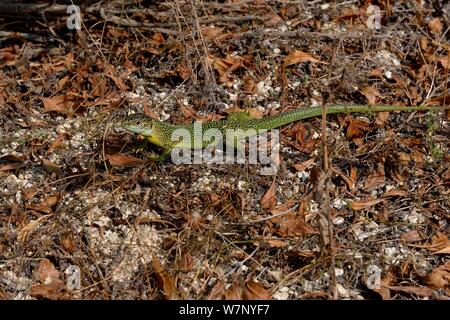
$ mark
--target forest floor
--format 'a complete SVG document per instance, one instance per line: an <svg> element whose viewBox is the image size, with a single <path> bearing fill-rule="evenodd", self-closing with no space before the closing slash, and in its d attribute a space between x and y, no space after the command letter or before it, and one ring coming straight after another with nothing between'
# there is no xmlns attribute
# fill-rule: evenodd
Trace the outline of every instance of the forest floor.
<svg viewBox="0 0 450 320"><path fill-rule="evenodd" d="M282 127L276 175L263 175L259 164L175 164L169 160L155 164L147 155L160 149L136 150L142 138L119 127L120 119L131 113L145 113L150 117L179 124L223 118L232 110L247 109L256 117L276 114L285 110L327 104L448 105L450 93L450 5L438 1L376 1L302 1L238 0L234 1L113 1L81 7L81 29L70 30L65 15L1 18L0 43L0 299L18 299L450 299L449 221L450 211L450 120L448 111L333 115L309 119Z"/></svg>

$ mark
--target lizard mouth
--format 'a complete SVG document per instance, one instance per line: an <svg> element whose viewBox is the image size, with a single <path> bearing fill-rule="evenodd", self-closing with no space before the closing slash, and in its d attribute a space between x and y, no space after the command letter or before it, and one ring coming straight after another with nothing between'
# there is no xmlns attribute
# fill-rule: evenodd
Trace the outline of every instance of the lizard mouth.
<svg viewBox="0 0 450 320"><path fill-rule="evenodd" d="M125 128L125 129L131 132L142 135L146 137L150 136L153 134L153 130L149 128L145 128L137 126L131 125L127 125L123 127Z"/></svg>

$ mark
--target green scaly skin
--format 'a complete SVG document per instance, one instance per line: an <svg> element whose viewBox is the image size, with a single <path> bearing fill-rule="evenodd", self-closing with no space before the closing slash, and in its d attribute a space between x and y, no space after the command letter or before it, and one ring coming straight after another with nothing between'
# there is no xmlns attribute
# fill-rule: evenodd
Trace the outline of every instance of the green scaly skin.
<svg viewBox="0 0 450 320"><path fill-rule="evenodd" d="M203 141L202 137L202 133L209 129L217 129L221 134L225 136L228 129L232 129L237 130L235 137L241 139L256 135L268 130L274 129L299 120L321 116L322 114L322 107L309 107L286 112L273 116L266 117L259 119L251 118L247 112L237 112L230 114L228 118L224 120L206 122L201 124L175 125L165 122L154 120L141 114L130 116L122 125L122 127L132 132L145 136L149 142L160 147L164 150L163 154L154 160L162 160L169 156L173 148L185 148L198 149L213 145L215 140ZM389 111L408 111L431 110L439 110L444 109L437 106L411 106L413 107L381 105L376 106L360 105L336 105L327 106L327 114L352 113L367 113ZM175 131L183 128L190 136L191 143L187 144L182 142L172 140L172 135ZM195 139L196 134L199 138ZM237 146L236 142L232 142Z"/></svg>

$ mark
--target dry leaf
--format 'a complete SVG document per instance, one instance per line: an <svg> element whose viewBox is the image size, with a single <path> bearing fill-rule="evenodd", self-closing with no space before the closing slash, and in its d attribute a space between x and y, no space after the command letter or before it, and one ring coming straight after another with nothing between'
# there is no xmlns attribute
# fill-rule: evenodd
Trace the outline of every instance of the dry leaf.
<svg viewBox="0 0 450 320"><path fill-rule="evenodd" d="M377 199L372 199L368 198L370 199L365 199L351 202L349 203L349 207L354 210L356 211L365 209L373 206L385 200L381 198Z"/></svg>
<svg viewBox="0 0 450 320"><path fill-rule="evenodd" d="M173 278L162 266L156 256L152 253L152 259L151 263L156 275L157 280L159 289L162 291L166 299L176 299L175 282Z"/></svg>
<svg viewBox="0 0 450 320"><path fill-rule="evenodd" d="M433 290L429 288L418 287L408 286L389 286L388 288L393 291L398 291L411 294L414 294L421 297L429 297L433 294Z"/></svg>
<svg viewBox="0 0 450 320"><path fill-rule="evenodd" d="M358 138L364 136L364 133L370 130L369 125L366 121L361 120L352 118L349 118L349 124L347 128L346 134L347 138L351 139Z"/></svg>
<svg viewBox="0 0 450 320"><path fill-rule="evenodd" d="M283 21L284 20L273 11L269 11L271 12L269 13L264 16L264 20L263 22L266 27L274 27Z"/></svg>
<svg viewBox="0 0 450 320"><path fill-rule="evenodd" d="M291 199L279 206L271 210L270 212L275 215L283 213L285 213L293 208L298 202L297 200Z"/></svg>
<svg viewBox="0 0 450 320"><path fill-rule="evenodd" d="M275 208L276 204L276 200L275 193L276 189L275 176L270 187L263 196L260 201L261 208L265 210L269 210Z"/></svg>
<svg viewBox="0 0 450 320"><path fill-rule="evenodd" d="M223 284L219 279L212 289L207 299L210 300L222 300L224 296L225 292L225 289Z"/></svg>
<svg viewBox="0 0 450 320"><path fill-rule="evenodd" d="M59 95L61 96L56 96L49 98L42 97L41 100L43 103L45 110L51 112L51 111L56 112L63 114L69 114L73 113L76 109L78 105L77 101L73 97L66 95Z"/></svg>
<svg viewBox="0 0 450 320"><path fill-rule="evenodd" d="M395 277L392 271L389 271L386 276L382 277L380 281L380 287L378 288L373 288L372 290L380 295L383 300L390 300L391 298L390 294L390 290L389 288L392 282L394 281Z"/></svg>
<svg viewBox="0 0 450 320"><path fill-rule="evenodd" d="M243 298L243 294L241 286L238 285L234 283L225 291L225 300L242 300Z"/></svg>
<svg viewBox="0 0 450 320"><path fill-rule="evenodd" d="M13 155L4 155L6 156L0 157L0 171L4 171L13 170L20 168L26 165L25 162L26 160L22 157L17 156Z"/></svg>
<svg viewBox="0 0 450 320"><path fill-rule="evenodd" d="M184 105L180 108L184 117L188 119L191 119L196 117L197 113L193 107Z"/></svg>
<svg viewBox="0 0 450 320"><path fill-rule="evenodd" d="M439 17L437 17L429 21L428 25L428 29L434 34L438 36L442 34L443 28L442 22L441 21Z"/></svg>
<svg viewBox="0 0 450 320"><path fill-rule="evenodd" d="M34 297L40 298L53 299L60 299L62 296L62 292L65 287L64 282L60 279L58 270L54 266L48 259L42 259L40 262L36 272L37 278L41 284L32 286L31 289L30 295Z"/></svg>
<svg viewBox="0 0 450 320"><path fill-rule="evenodd" d="M293 167L298 171L303 171L307 169L307 168L315 163L315 158L311 158L303 162L298 164L294 164Z"/></svg>
<svg viewBox="0 0 450 320"><path fill-rule="evenodd" d="M445 264L439 266L432 271L424 277L423 281L429 286L436 289L441 288L448 287L450 284L450 262L446 262Z"/></svg>
<svg viewBox="0 0 450 320"><path fill-rule="evenodd" d="M369 105L375 105L377 102L377 98L380 98L381 96L380 92L374 87L372 86L367 86L363 88L360 91L365 97Z"/></svg>
<svg viewBox="0 0 450 320"><path fill-rule="evenodd" d="M45 170L49 173L55 173L59 176L62 175L62 170L57 165L50 161L45 159L42 159L42 164Z"/></svg>
<svg viewBox="0 0 450 320"><path fill-rule="evenodd" d="M409 242L415 242L424 240L425 237L417 230L412 230L408 232L402 234L401 238L404 242L408 243Z"/></svg>
<svg viewBox="0 0 450 320"><path fill-rule="evenodd" d="M436 59L442 66L445 69L450 69L450 52L448 55L444 56L437 56Z"/></svg>
<svg viewBox="0 0 450 320"><path fill-rule="evenodd" d="M246 300L269 300L272 298L270 293L260 284L256 282L252 281L248 281L245 285L243 289L243 298Z"/></svg>
<svg viewBox="0 0 450 320"><path fill-rule="evenodd" d="M433 251L438 251L444 249L450 245L450 241L447 234L443 232L437 232L437 234L432 237L432 241L430 246L427 248Z"/></svg>
<svg viewBox="0 0 450 320"><path fill-rule="evenodd" d="M282 73L283 82L287 85L287 80L285 72L285 69L289 66L300 63L305 62L315 62L327 64L326 62L323 62L313 56L309 54L299 50L296 50L292 52L284 59L281 71Z"/></svg>
<svg viewBox="0 0 450 320"><path fill-rule="evenodd" d="M377 169L370 174L367 178L364 183L364 188L367 192L373 190L381 184L385 182L385 173L384 166L383 162L378 164Z"/></svg>
<svg viewBox="0 0 450 320"><path fill-rule="evenodd" d="M38 219L30 221L27 225L18 231L17 237L18 241L23 243L24 242L28 239L28 237L33 231L39 227L41 223L48 219L52 216L52 214L48 214L40 217Z"/></svg>
<svg viewBox="0 0 450 320"><path fill-rule="evenodd" d="M431 254L450 254L450 245L446 247L437 251L436 251Z"/></svg>
<svg viewBox="0 0 450 320"><path fill-rule="evenodd" d="M303 216L295 214L285 214L287 215L277 216L269 220L274 226L276 228L275 233L283 237L301 236L305 235L314 234L319 234L319 231L307 224Z"/></svg>
<svg viewBox="0 0 450 320"><path fill-rule="evenodd" d="M123 154L116 154L112 155L106 155L106 158L112 166L123 167L129 167L136 166L145 162L145 161L132 156L130 156Z"/></svg>

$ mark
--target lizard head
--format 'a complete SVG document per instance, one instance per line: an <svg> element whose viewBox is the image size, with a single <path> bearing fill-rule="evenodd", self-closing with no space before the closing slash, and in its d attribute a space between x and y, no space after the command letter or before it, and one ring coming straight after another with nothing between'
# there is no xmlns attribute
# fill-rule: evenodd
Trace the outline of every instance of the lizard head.
<svg viewBox="0 0 450 320"><path fill-rule="evenodd" d="M164 129L170 126L169 124L165 124L161 121L155 120L149 117L144 114L134 114L127 117L121 126L125 129L131 132L142 135L151 143L160 147L166 147L167 142L170 141L170 134L167 138L168 131Z"/></svg>
<svg viewBox="0 0 450 320"><path fill-rule="evenodd" d="M129 116L128 116L125 121L123 121L121 126L125 129L131 132L142 135L146 137L151 137L154 132L153 128L154 126L154 120L144 114L133 114Z"/></svg>

